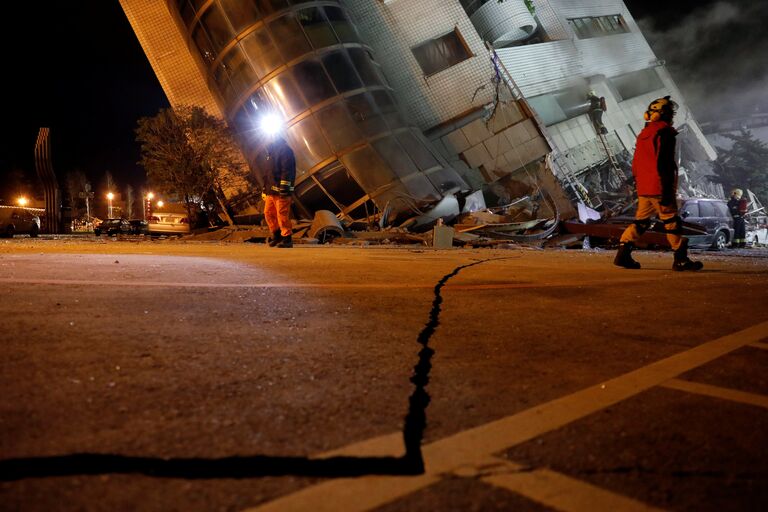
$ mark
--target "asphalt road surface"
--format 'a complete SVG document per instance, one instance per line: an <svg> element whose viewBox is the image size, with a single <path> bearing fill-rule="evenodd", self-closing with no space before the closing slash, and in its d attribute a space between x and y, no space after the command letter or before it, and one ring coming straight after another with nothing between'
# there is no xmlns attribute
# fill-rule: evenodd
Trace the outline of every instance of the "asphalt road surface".
<svg viewBox="0 0 768 512"><path fill-rule="evenodd" d="M636 271L614 268L610 251L450 250L298 246L288 251L250 244L20 238L0 243L0 510L76 510L423 511L767 510L768 502L768 256L764 250L696 254L706 265L699 273L671 272L672 253L636 252L643 269Z"/></svg>

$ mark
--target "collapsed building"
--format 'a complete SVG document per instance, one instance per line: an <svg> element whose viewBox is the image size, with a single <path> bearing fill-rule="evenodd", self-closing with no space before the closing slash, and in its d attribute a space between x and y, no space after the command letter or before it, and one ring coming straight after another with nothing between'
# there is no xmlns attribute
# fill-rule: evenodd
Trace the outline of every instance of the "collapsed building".
<svg viewBox="0 0 768 512"><path fill-rule="evenodd" d="M663 64L653 53L622 0L366 0L121 0L122 6L171 104L196 104L227 120L238 137L243 154L257 177L266 142L257 122L266 113L279 113L286 126L286 138L297 156L296 207L307 218L324 209L347 221L405 222L414 227L469 211L529 202L534 216L556 218L575 215L574 203L600 207L601 193L623 191L635 136L642 128L642 113L653 98L671 93L680 106L677 125L681 127L683 168L690 169L716 157ZM246 214L254 207L254 188L225 190L236 213Z"/></svg>

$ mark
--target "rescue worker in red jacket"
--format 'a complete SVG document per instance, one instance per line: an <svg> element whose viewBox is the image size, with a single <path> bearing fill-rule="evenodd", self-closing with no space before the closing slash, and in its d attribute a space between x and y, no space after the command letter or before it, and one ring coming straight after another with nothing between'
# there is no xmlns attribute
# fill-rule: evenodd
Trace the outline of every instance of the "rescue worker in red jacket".
<svg viewBox="0 0 768 512"><path fill-rule="evenodd" d="M673 271L699 270L704 267L701 262L689 260L687 253L688 240L682 237L682 220L679 216L676 199L677 191L677 166L675 160L675 148L677 132L672 126L676 105L668 95L652 102L645 113L646 124L637 139L632 168L636 183L638 202L635 220L622 234L618 251L614 261L615 265L631 269L639 269L641 265L630 256L637 240L650 227L652 217L657 216L664 226L668 242L674 251Z"/></svg>
<svg viewBox="0 0 768 512"><path fill-rule="evenodd" d="M276 135L273 141L266 147L266 165L264 169L264 216L272 236L268 242L269 247L292 248L292 224L290 218L290 214L296 169L295 155L292 149L281 135Z"/></svg>

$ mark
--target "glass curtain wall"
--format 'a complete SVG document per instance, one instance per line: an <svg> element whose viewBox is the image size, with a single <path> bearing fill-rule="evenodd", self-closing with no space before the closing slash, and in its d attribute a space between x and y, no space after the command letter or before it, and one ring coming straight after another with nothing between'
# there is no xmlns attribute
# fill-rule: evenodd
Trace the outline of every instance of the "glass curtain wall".
<svg viewBox="0 0 768 512"><path fill-rule="evenodd" d="M392 211L405 216L441 199L445 193L468 188L460 176L446 164L418 129L410 126L402 119L391 89L344 7L336 1L262 0L175 0L190 39L208 67L213 83L225 101L227 116L240 137L246 155L257 174L264 161L266 140L258 128L260 119L266 114L279 114L287 126L286 139L296 154L297 163L296 200L307 214L324 208L352 219L363 219L389 204Z"/></svg>

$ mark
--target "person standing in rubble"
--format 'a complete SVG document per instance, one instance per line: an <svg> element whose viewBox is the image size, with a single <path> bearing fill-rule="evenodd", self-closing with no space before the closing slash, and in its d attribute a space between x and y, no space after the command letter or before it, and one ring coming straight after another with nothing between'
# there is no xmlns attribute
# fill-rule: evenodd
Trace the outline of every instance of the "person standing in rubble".
<svg viewBox="0 0 768 512"><path fill-rule="evenodd" d="M267 244L271 247L292 248L292 226L290 218L290 214L296 169L295 154L281 134L275 134L273 141L266 147L266 164L264 170L264 216L271 234Z"/></svg>
<svg viewBox="0 0 768 512"><path fill-rule="evenodd" d="M746 247L746 223L745 218L747 211L747 203L743 196L742 190L737 188L732 190L730 199L727 204L730 213L733 219L734 229L734 237L731 246L733 248L742 248Z"/></svg>
<svg viewBox="0 0 768 512"><path fill-rule="evenodd" d="M615 265L630 269L638 269L642 266L632 258L631 253L637 240L650 227L652 216L658 216L665 228L667 239L674 252L673 271L699 270L704 267L701 262L689 260L687 253L688 240L682 236L682 219L678 216L677 196L677 166L675 160L675 148L677 132L672 126L677 106L668 96L654 100L650 105L644 115L646 125L637 138L632 170L635 180L638 199L635 221L622 234L619 247L614 260Z"/></svg>

